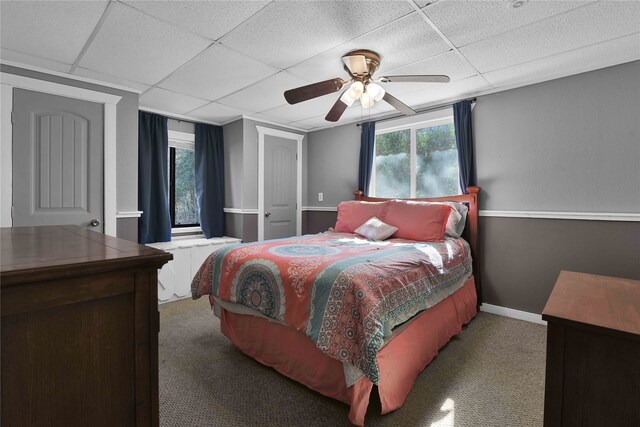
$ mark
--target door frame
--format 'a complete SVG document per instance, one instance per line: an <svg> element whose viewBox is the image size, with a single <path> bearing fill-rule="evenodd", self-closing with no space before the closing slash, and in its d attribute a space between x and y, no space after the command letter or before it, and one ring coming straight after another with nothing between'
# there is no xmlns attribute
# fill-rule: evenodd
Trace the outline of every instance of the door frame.
<svg viewBox="0 0 640 427"><path fill-rule="evenodd" d="M104 124L104 183L103 193L104 200L103 209L104 235L116 236L117 220L116 146L116 105L123 97L101 92L8 73L2 72L0 78L2 93L2 113L0 121L2 130L1 139L2 165L2 207L0 213L2 220L2 226L12 226L12 214L11 209L13 201L12 174L12 160L13 126L10 112L13 112L13 89L17 88L103 104Z"/></svg>
<svg viewBox="0 0 640 427"><path fill-rule="evenodd" d="M302 235L302 142L305 135L280 130L262 126L256 125L258 133L258 230L258 241L264 241L264 215L265 211L264 200L264 175L265 171L264 158L264 154L265 136L268 135L297 141L297 150L296 161L297 165L296 184L296 236Z"/></svg>

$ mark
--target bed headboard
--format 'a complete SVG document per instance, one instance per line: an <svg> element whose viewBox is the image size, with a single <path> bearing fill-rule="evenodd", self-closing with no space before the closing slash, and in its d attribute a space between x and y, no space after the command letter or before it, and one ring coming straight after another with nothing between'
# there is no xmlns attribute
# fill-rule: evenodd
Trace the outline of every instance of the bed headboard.
<svg viewBox="0 0 640 427"><path fill-rule="evenodd" d="M405 199L405 200L428 201L436 202L441 201L449 201L453 202L466 203L469 208L464 232L463 236L470 245L473 262L473 271L478 299L478 306L482 301L482 297L480 283L481 278L480 267L480 256L478 240L478 195L480 191L480 187L474 186L467 187L468 194L429 198L423 198ZM379 201L392 200L389 198L380 198L365 196L362 191L354 191L355 200L366 201Z"/></svg>

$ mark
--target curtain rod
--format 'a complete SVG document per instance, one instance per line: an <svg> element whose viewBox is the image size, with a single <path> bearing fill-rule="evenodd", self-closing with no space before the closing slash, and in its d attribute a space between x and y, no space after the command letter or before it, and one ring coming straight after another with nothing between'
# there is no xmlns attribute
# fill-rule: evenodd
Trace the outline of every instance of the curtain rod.
<svg viewBox="0 0 640 427"><path fill-rule="evenodd" d="M424 109L416 110L417 115L418 114L427 112L441 109L445 107L451 106L460 101L455 101L457 102L452 102L438 105L425 108ZM392 116L383 118L378 120L373 120L377 123L383 122L400 118L411 117L403 114L399 114ZM473 98L463 99L472 102L470 103L475 103L477 100L474 96ZM356 127L360 127L363 122L356 123Z"/></svg>

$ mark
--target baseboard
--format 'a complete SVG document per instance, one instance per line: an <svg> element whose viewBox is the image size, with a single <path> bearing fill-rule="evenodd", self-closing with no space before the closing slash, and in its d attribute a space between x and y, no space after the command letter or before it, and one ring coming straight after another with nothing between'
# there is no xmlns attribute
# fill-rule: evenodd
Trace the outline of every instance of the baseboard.
<svg viewBox="0 0 640 427"><path fill-rule="evenodd" d="M480 311L503 316L517 319L539 324L547 326L547 322L543 320L540 314L538 314L522 311L500 306L483 303L480 308Z"/></svg>

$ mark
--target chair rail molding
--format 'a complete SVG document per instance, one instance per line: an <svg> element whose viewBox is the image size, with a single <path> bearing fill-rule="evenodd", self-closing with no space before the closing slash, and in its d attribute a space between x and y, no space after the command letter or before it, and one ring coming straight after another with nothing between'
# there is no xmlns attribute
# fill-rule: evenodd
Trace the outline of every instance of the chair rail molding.
<svg viewBox="0 0 640 427"><path fill-rule="evenodd" d="M607 221L640 222L640 213L623 213L581 212L559 211L528 211L488 210L480 210L479 215L484 217L523 218L548 219L586 220Z"/></svg>

